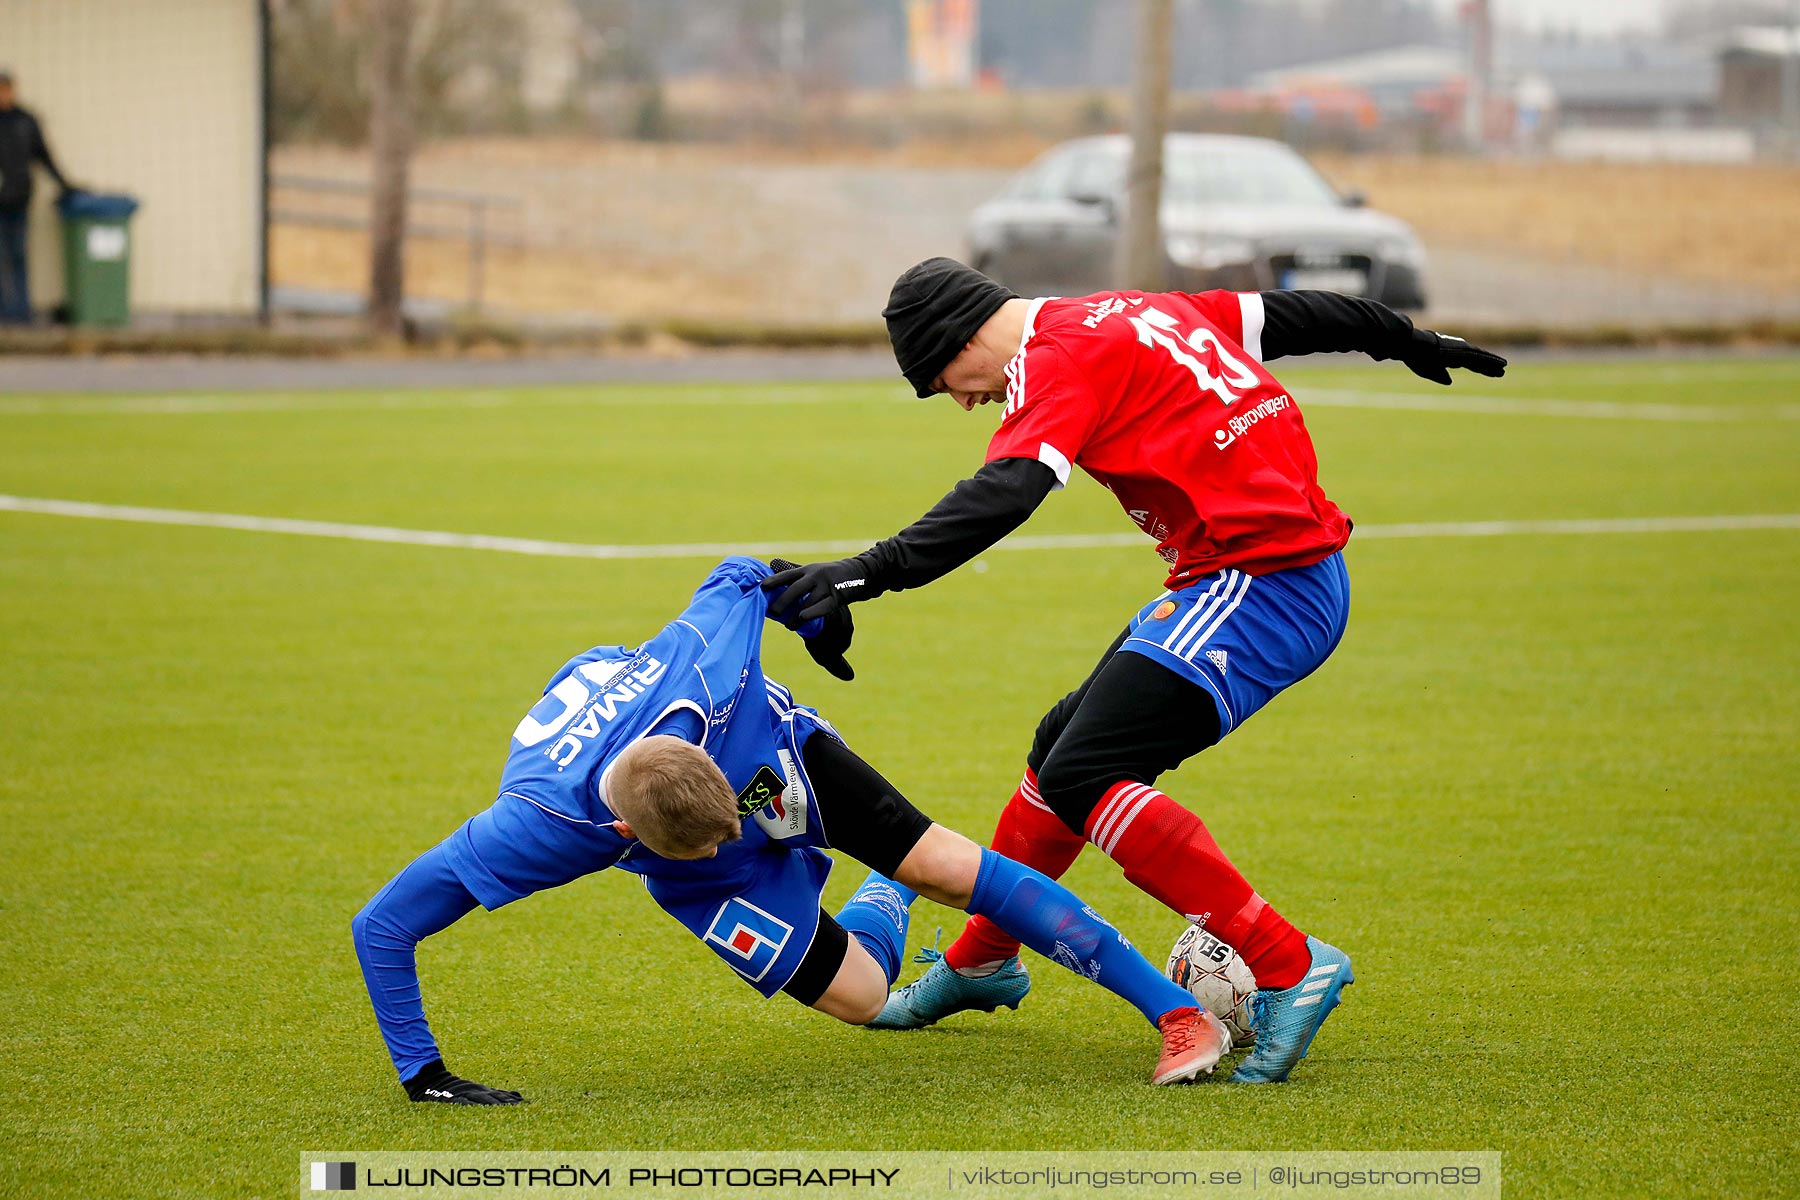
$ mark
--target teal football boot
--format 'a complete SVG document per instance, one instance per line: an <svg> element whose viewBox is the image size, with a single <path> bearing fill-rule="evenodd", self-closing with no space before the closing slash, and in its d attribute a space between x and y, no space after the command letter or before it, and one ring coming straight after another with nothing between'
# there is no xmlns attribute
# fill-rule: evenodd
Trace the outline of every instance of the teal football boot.
<svg viewBox="0 0 1800 1200"><path fill-rule="evenodd" d="M1254 1035L1254 1052L1237 1067L1230 1079L1236 1083L1270 1083L1284 1081L1306 1053L1323 1022L1340 1001L1342 988L1355 980L1350 960L1343 952L1308 935L1306 943L1312 957L1307 975L1296 985L1280 991L1259 990L1251 999L1251 1024Z"/></svg>
<svg viewBox="0 0 1800 1200"><path fill-rule="evenodd" d="M1031 988L1029 976L1016 954L990 974L977 978L964 977L944 962L942 952L933 948L921 950L913 961L931 964L924 976L890 994L880 1014L867 1027L878 1029L921 1029L959 1011L977 1010L990 1013L1001 1007L1015 1009Z"/></svg>

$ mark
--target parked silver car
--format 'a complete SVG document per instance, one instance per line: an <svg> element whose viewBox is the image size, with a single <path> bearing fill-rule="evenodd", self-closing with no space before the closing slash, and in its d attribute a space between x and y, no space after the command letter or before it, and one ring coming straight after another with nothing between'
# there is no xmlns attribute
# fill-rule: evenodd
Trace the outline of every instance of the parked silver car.
<svg viewBox="0 0 1800 1200"><path fill-rule="evenodd" d="M1425 249L1409 226L1395 217L1366 208L1360 194L1341 195L1300 155L1279 141L1226 135L1172 134L1165 143L1162 217L1167 286L1174 290L1313 288L1369 296L1398 309L1425 307ZM1118 135L1075 140L1048 151L972 214L969 230L971 264L1024 295L1083 294L1112 287L1129 141Z"/></svg>

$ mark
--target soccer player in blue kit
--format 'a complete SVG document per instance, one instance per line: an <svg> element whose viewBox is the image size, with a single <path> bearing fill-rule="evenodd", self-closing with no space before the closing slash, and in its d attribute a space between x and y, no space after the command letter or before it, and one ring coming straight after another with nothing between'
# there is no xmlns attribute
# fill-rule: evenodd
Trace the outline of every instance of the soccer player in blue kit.
<svg viewBox="0 0 1800 1200"><path fill-rule="evenodd" d="M1161 1032L1162 1048L1153 1083L1185 1083L1212 1069L1232 1044L1226 1027L1141 956L1119 932L1060 884L929 820L846 745L829 723L762 674L759 660L769 566L734 556L710 572L683 613L640 647L599 646L566 662L515 730L497 801L402 870L352 919L353 940L383 1037L410 1100L459 1104L513 1104L521 1094L464 1080L448 1071L424 1014L415 962L416 945L479 906L490 910L612 866L640 875L653 899L766 997L778 991L851 1024L867 1024L879 1014L899 970L911 902L916 894L987 918L1036 951L1127 999ZM831 861L822 847L838 848L873 870L835 919L818 906ZM847 678L848 612L799 627L815 660Z"/></svg>

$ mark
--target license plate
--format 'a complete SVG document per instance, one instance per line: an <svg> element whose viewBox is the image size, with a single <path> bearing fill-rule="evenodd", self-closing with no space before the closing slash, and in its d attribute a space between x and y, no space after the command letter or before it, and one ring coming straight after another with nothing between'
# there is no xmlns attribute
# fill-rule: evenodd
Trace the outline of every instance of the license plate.
<svg viewBox="0 0 1800 1200"><path fill-rule="evenodd" d="M1321 290L1360 295L1367 291L1368 281L1367 271L1347 268L1323 269L1296 269L1284 272L1281 285L1284 289Z"/></svg>

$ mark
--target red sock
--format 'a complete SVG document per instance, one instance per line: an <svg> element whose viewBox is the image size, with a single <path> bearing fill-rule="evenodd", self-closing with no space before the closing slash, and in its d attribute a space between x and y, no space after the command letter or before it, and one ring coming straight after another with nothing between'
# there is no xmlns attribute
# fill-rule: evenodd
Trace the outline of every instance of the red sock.
<svg viewBox="0 0 1800 1200"><path fill-rule="evenodd" d="M1044 804L1038 792L1035 773L1029 769L1002 813L990 848L1054 879L1065 873L1087 843ZM972 916L960 937L945 951L945 962L954 969L968 969L1011 957L1019 951L1019 942L981 915Z"/></svg>
<svg viewBox="0 0 1800 1200"><path fill-rule="evenodd" d="M1268 906L1229 861L1200 819L1153 787L1126 780L1110 788L1089 817L1087 838L1121 865L1129 882L1232 945L1253 971L1260 987L1279 989L1293 986L1303 978L1311 960L1304 934Z"/></svg>

